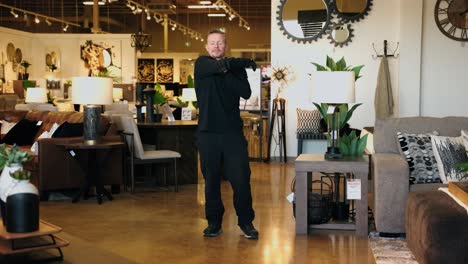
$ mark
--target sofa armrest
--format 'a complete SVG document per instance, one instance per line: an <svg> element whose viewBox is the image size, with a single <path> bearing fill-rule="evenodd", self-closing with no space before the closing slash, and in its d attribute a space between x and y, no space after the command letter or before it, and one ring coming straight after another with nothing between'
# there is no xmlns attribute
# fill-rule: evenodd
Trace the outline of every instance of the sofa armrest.
<svg viewBox="0 0 468 264"><path fill-rule="evenodd" d="M374 216L377 231L387 233L405 233L405 214L406 202L409 190L409 169L407 161L401 155L392 153L377 153L372 155L372 166L371 170L373 174L374 190Z"/></svg>

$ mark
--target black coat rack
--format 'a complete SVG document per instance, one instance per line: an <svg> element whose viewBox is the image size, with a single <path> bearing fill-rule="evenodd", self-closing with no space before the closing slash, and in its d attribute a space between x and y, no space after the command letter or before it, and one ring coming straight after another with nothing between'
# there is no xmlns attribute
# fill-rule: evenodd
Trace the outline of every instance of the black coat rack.
<svg viewBox="0 0 468 264"><path fill-rule="evenodd" d="M382 54L378 54L377 49L376 51L374 43L372 43L372 46L375 53L376 54L371 56L375 59L376 59L379 57L384 57L382 56L389 57L397 58L399 54L396 53L396 50L397 52L399 46L399 42L397 42L397 45L394 51L391 53L388 52L388 42L389 41L385 40L383 42L383 47L384 53Z"/></svg>

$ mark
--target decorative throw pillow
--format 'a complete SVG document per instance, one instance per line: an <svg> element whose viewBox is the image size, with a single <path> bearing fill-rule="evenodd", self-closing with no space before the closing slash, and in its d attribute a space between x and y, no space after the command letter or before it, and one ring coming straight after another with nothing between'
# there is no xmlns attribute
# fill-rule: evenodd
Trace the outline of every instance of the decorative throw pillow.
<svg viewBox="0 0 468 264"><path fill-rule="evenodd" d="M38 139L45 138L51 138L52 136L59 126L57 123L54 123L49 131L44 131L38 138ZM36 153L34 154L38 155L38 143L39 142L35 141L31 148L31 152Z"/></svg>
<svg viewBox="0 0 468 264"><path fill-rule="evenodd" d="M5 135L17 124L13 122L11 122L11 123L7 121L3 120L0 120L1 126L1 130L0 134Z"/></svg>
<svg viewBox="0 0 468 264"><path fill-rule="evenodd" d="M307 110L298 108L296 109L297 113L297 129L296 133L299 134L319 134L321 115L319 111L315 109L316 110Z"/></svg>
<svg viewBox="0 0 468 264"><path fill-rule="evenodd" d="M464 145L466 150L468 151L468 130L461 130L461 135L463 139Z"/></svg>
<svg viewBox="0 0 468 264"><path fill-rule="evenodd" d="M437 183L441 182L439 171L432 147L431 138L434 135L428 134L412 134L397 132L397 135L400 147L400 152L406 159L408 163L410 172L410 184Z"/></svg>
<svg viewBox="0 0 468 264"><path fill-rule="evenodd" d="M449 182L456 182L461 181L463 174L456 166L458 164L464 162L468 162L466 151L462 137L455 137L433 136L432 141L435 158L436 158L441 180L445 185Z"/></svg>
<svg viewBox="0 0 468 264"><path fill-rule="evenodd" d="M52 138L71 137L78 137L83 136L83 123L74 123L64 122L63 124L58 127L55 131L52 136Z"/></svg>
<svg viewBox="0 0 468 264"><path fill-rule="evenodd" d="M34 141L34 137L39 130L41 126L37 121L30 120L26 119L23 119L17 123L0 141L0 143L4 143L10 145L15 144L21 146L28 145L32 145Z"/></svg>

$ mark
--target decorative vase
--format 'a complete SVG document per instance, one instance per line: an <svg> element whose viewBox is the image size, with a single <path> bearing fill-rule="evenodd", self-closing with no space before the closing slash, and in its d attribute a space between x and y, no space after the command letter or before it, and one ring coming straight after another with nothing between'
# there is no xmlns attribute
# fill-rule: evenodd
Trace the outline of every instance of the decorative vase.
<svg viewBox="0 0 468 264"><path fill-rule="evenodd" d="M154 114L154 122L160 123L162 120L162 118L163 114L161 113L158 113Z"/></svg>
<svg viewBox="0 0 468 264"><path fill-rule="evenodd" d="M13 183L7 191L6 206L6 231L12 233L20 233L33 232L39 230L39 194L37 188L27 180L19 180L13 179Z"/></svg>
<svg viewBox="0 0 468 264"><path fill-rule="evenodd" d="M12 164L5 166L0 176L0 211L2 216L3 224L6 225L6 205L7 191L13 184L14 178L12 178L9 174L23 168L21 164Z"/></svg>
<svg viewBox="0 0 468 264"><path fill-rule="evenodd" d="M29 78L29 73L23 73L23 77L22 75L23 80L28 80Z"/></svg>

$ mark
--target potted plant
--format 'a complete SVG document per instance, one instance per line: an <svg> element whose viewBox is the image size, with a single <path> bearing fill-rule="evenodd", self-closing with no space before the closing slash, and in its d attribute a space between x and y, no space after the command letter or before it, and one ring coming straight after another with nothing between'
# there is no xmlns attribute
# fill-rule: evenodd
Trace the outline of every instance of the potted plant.
<svg viewBox="0 0 468 264"><path fill-rule="evenodd" d="M29 61L24 60L19 64L24 68L24 72L22 78L24 80L28 80L29 76L29 73L27 71L28 67L32 65L28 62Z"/></svg>
<svg viewBox="0 0 468 264"><path fill-rule="evenodd" d="M18 146L14 145L8 149L5 144L0 144L0 169L2 172L0 176L0 204L3 222L8 232L30 232L38 230L39 226L39 197L37 188L29 182L32 173L23 169L23 163L32 159L32 154L21 150Z"/></svg>
<svg viewBox="0 0 468 264"><path fill-rule="evenodd" d="M355 135L350 139L351 135L346 137L344 147L339 143L343 139L338 136L338 141L336 145L332 140L331 133L339 133L339 130L343 128L350 119L353 113L360 104L355 104L349 109L347 104L334 104L336 110L331 114L329 110L330 104L324 103L319 104L315 102L314 104L321 114L327 124L328 132L327 136L328 138L328 147L335 145L340 149L345 148L348 143L354 142L353 140L358 140ZM332 57L327 56L326 62L325 66L313 62L312 64L316 66L317 74L321 72L337 72L333 78L340 78L337 73L342 71L343 81L353 77L348 75L350 74L354 75L354 80L355 81L361 77L360 72L364 65L353 67L347 64L343 56L339 61L335 61ZM355 153L363 152L358 151L353 147L352 151L346 151L341 154L350 155L359 155ZM365 141L364 137L362 140Z"/></svg>
<svg viewBox="0 0 468 264"><path fill-rule="evenodd" d="M156 83L155 86L155 93L153 97L153 103L155 106L155 113L156 111L155 118L155 122L161 122L162 118L162 114L160 111L163 106L167 103L168 99L164 94L161 85L158 83Z"/></svg>

